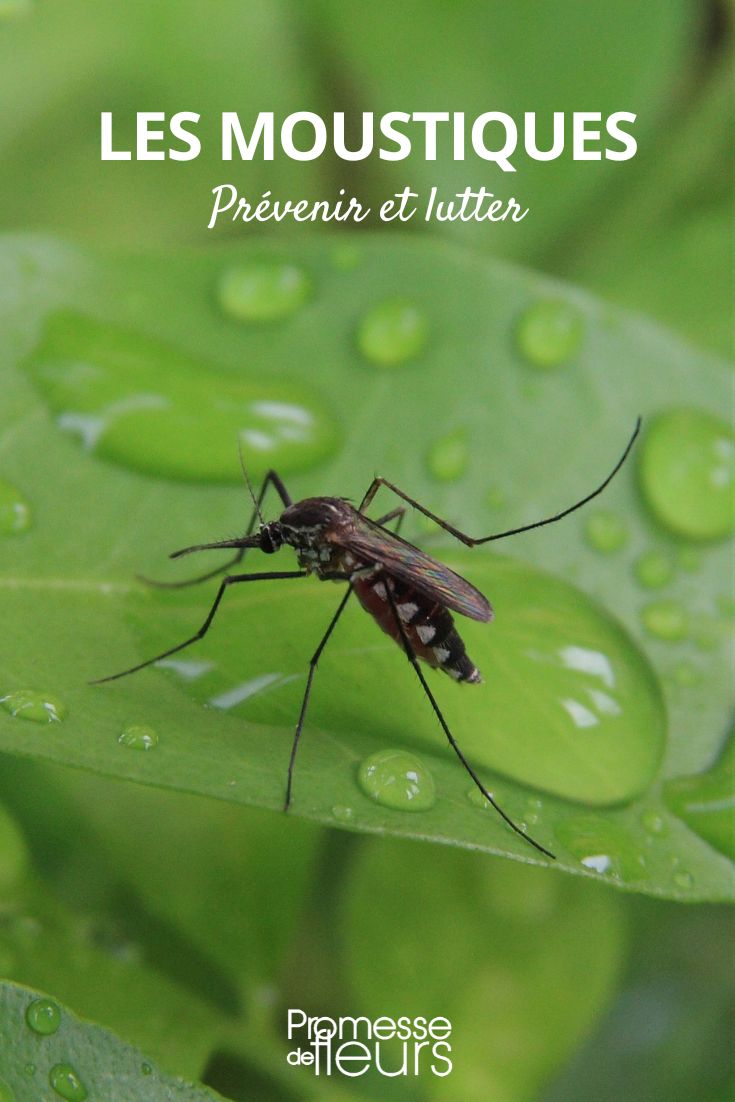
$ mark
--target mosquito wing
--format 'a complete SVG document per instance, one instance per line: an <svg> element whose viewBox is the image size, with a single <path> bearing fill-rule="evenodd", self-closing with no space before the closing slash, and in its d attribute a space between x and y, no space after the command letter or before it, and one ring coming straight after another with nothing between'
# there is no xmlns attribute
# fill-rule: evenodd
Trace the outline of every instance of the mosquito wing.
<svg viewBox="0 0 735 1102"><path fill-rule="evenodd" d="M360 514L355 514L354 524L348 532L340 533L340 543L363 560L381 564L389 574L445 607L475 620L486 622L493 618L493 610L486 598L472 585L445 565L437 561L416 547Z"/></svg>

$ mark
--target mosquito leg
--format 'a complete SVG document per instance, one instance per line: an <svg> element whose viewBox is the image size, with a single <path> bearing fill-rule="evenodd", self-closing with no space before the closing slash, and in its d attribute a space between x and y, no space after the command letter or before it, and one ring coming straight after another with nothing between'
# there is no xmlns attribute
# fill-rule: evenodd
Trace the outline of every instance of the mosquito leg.
<svg viewBox="0 0 735 1102"><path fill-rule="evenodd" d="M192 637L156 656L121 672L91 681L90 684L99 684L105 682L112 681L145 668L184 649L204 637L211 625L226 590L230 585L248 582L283 578L284 579L302 577L306 576L306 571L292 571L290 572L266 572L247 574L230 575L224 578L219 587L216 597L204 622L201 627Z"/></svg>
<svg viewBox="0 0 735 1102"><path fill-rule="evenodd" d="M291 801L294 764L309 702L314 675L321 655L347 603L352 592L351 585L347 590L330 622L328 627L309 663L309 671L299 716L294 735L288 768L286 793L284 805L284 812L288 811Z"/></svg>
<svg viewBox="0 0 735 1102"><path fill-rule="evenodd" d="M407 511L405 506L398 506L390 512L379 518L373 523L384 526L393 520L397 520L394 530L396 534L400 531Z"/></svg>
<svg viewBox="0 0 735 1102"><path fill-rule="evenodd" d="M150 579L144 576L138 575L138 580L150 586L165 589L179 589L199 584L225 573L240 563L243 559L247 548L240 548L235 555L220 566L207 572L185 580L172 582ZM291 498L281 478L272 468L266 474L259 490L254 508L247 528L242 538L246 539L253 533L269 485L273 486L281 499L284 507L288 507L292 502Z"/></svg>
<svg viewBox="0 0 735 1102"><path fill-rule="evenodd" d="M398 611L389 583L389 579L386 575L385 580L386 594L396 623L399 630L406 654L417 675L434 711L451 746L463 766L484 797L500 815L510 828L538 851L554 860L554 855L522 830L499 805L488 791L466 758L451 732L445 720L436 700L429 687Z"/></svg>
<svg viewBox="0 0 735 1102"><path fill-rule="evenodd" d="M583 506L601 494L619 471L630 453L641 426L640 416L623 453L609 474L593 491L577 502L555 514L536 522L480 538L474 538L462 532L447 521L439 517L388 480L378 476L374 479L364 496L358 511L362 513L370 504L381 486L385 486L409 505L422 513L467 546L472 547L544 526L560 520Z"/></svg>

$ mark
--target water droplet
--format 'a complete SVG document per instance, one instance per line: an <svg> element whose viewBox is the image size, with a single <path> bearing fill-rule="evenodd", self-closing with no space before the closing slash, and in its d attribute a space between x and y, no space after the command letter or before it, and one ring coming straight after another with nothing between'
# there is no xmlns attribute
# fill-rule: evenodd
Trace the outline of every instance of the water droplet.
<svg viewBox="0 0 735 1102"><path fill-rule="evenodd" d="M67 708L59 698L47 693L38 692L34 690L26 689L7 693L0 697L0 705L14 717L26 719L39 723L51 723L60 721L66 716Z"/></svg>
<svg viewBox="0 0 735 1102"><path fill-rule="evenodd" d="M125 727L119 736L118 741L121 745L131 749L147 751L156 747L158 743L158 734L152 727L145 725L133 724Z"/></svg>
<svg viewBox="0 0 735 1102"><path fill-rule="evenodd" d="M304 271L294 264L266 259L260 259L228 269L222 274L217 286L217 296L221 308L228 317L240 322L272 322L289 316L301 308L310 296L312 290L311 281Z"/></svg>
<svg viewBox="0 0 735 1102"><path fill-rule="evenodd" d="M517 344L522 355L531 366L541 369L550 369L558 367L571 359L579 349L584 331L582 318L576 309L563 300L542 300L529 307L522 316L517 327Z"/></svg>
<svg viewBox="0 0 735 1102"><path fill-rule="evenodd" d="M335 819L344 822L352 820L354 817L354 810L351 806L338 805L332 806L332 814Z"/></svg>
<svg viewBox="0 0 735 1102"><path fill-rule="evenodd" d="M67 1102L85 1102L88 1096L87 1090L76 1071L70 1064L62 1063L54 1066L49 1073L49 1083L54 1091Z"/></svg>
<svg viewBox="0 0 735 1102"><path fill-rule="evenodd" d="M659 836L665 835L668 831L665 818L660 812L653 808L648 808L641 813L640 818L641 824L646 832L652 835Z"/></svg>
<svg viewBox="0 0 735 1102"><path fill-rule="evenodd" d="M648 589L662 588L672 580L674 573L674 566L670 558L662 552L657 550L649 550L641 555L635 562L635 574L640 584Z"/></svg>
<svg viewBox="0 0 735 1102"><path fill-rule="evenodd" d="M428 325L425 315L413 304L404 300L391 300L372 307L364 317L358 328L357 339L359 350L367 360L380 367L395 367L415 358L425 347L428 337Z"/></svg>
<svg viewBox="0 0 735 1102"><path fill-rule="evenodd" d="M358 779L361 787L367 796L384 806L398 810L419 811L430 809L435 803L435 786L432 774L418 757L405 751L396 749L379 751L366 758L360 765Z"/></svg>
<svg viewBox="0 0 735 1102"><path fill-rule="evenodd" d="M675 871L672 878L675 885L684 891L692 888L694 881L692 874L686 870L680 869Z"/></svg>
<svg viewBox="0 0 735 1102"><path fill-rule="evenodd" d="M495 485L490 487L487 492L485 500L490 509L496 510L501 509L507 504L507 493L499 486Z"/></svg>
<svg viewBox="0 0 735 1102"><path fill-rule="evenodd" d="M678 602L671 600L662 600L645 605L641 614L643 625L649 634L659 639L669 641L680 641L687 636L689 628L689 619L686 611Z"/></svg>
<svg viewBox="0 0 735 1102"><path fill-rule="evenodd" d="M705 772L671 779L664 785L664 800L672 812L717 850L735 860L735 737L731 735L725 748L713 765Z"/></svg>
<svg viewBox="0 0 735 1102"><path fill-rule="evenodd" d="M26 1010L26 1021L28 1025L34 1032L46 1036L53 1034L58 1030L61 1023L61 1012L57 1004L48 999L40 998L30 1003Z"/></svg>
<svg viewBox="0 0 735 1102"><path fill-rule="evenodd" d="M237 440L242 444L251 477L258 478L273 466L281 473L304 469L334 452L339 435L336 424L314 394L301 385L241 371L227 372L141 334L96 323L79 315L63 314L53 318L29 365L30 375L57 418L59 427L78 436L86 450L144 473L180 480L242 483L242 474L237 454Z"/></svg>
<svg viewBox="0 0 735 1102"><path fill-rule="evenodd" d="M0 480L0 535L15 535L26 531L31 526L31 510L28 504L14 487Z"/></svg>
<svg viewBox="0 0 735 1102"><path fill-rule="evenodd" d="M37 1070L36 1065L32 1063L29 1063L24 1066L24 1072L26 1076L30 1078L34 1076Z"/></svg>
<svg viewBox="0 0 735 1102"><path fill-rule="evenodd" d="M16 1098L15 1094L10 1087L4 1080L0 1079L0 1102L16 1102ZM2 14L2 10L0 7L0 18Z"/></svg>
<svg viewBox="0 0 735 1102"><path fill-rule="evenodd" d="M639 458L641 482L646 500L657 518L673 532L690 539L708 540L720 538L730 534L735 526L735 435L725 422L705 411L692 409L675 409L660 415L648 426Z"/></svg>
<svg viewBox="0 0 735 1102"><path fill-rule="evenodd" d="M340 244L333 249L331 255L331 261L334 268L341 271L351 271L358 267L361 261L361 253L357 246L350 244Z"/></svg>
<svg viewBox="0 0 735 1102"><path fill-rule="evenodd" d="M701 552L692 547L682 546L677 549L676 558L677 565L683 570L689 572L694 572L700 569L702 561Z"/></svg>
<svg viewBox="0 0 735 1102"><path fill-rule="evenodd" d="M141 1074L145 1076L150 1076L153 1071L152 1065L146 1062L141 1064Z"/></svg>
<svg viewBox="0 0 735 1102"><path fill-rule="evenodd" d="M633 841L617 824L601 817L581 816L562 820L555 829L555 834L560 844L572 853L584 867L591 871L617 879L636 880L643 876L644 860L637 850Z"/></svg>
<svg viewBox="0 0 735 1102"><path fill-rule="evenodd" d="M463 430L456 430L438 439L431 447L428 454L428 466L433 477L440 481L447 482L458 480L466 471L468 460L468 449L466 435Z"/></svg>
<svg viewBox="0 0 735 1102"><path fill-rule="evenodd" d="M17 18L27 17L32 12L34 5L33 0L0 0L0 22Z"/></svg>
<svg viewBox="0 0 735 1102"><path fill-rule="evenodd" d="M614 552L624 547L627 542L629 533L625 522L617 515L608 511L599 511L590 515L585 522L585 534L588 544L596 550L606 553Z"/></svg>
<svg viewBox="0 0 735 1102"><path fill-rule="evenodd" d="M682 661L674 666L670 671L669 678L674 684L682 688L690 688L700 683L702 679L701 672L688 661Z"/></svg>

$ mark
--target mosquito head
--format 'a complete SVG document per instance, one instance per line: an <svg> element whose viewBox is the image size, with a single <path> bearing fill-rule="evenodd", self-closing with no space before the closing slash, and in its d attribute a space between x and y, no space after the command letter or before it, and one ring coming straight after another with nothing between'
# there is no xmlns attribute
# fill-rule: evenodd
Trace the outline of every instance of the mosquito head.
<svg viewBox="0 0 735 1102"><path fill-rule="evenodd" d="M261 524L257 534L258 542L257 546L266 554L271 554L279 550L285 541L283 531L279 521L274 521Z"/></svg>

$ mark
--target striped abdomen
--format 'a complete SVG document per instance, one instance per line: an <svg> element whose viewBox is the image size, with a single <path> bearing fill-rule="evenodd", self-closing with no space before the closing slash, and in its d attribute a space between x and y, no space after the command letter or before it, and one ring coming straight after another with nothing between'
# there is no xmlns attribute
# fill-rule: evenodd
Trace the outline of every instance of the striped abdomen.
<svg viewBox="0 0 735 1102"><path fill-rule="evenodd" d="M396 608L405 627L406 633L418 658L435 668L440 668L456 680L474 683L482 681L480 672L468 656L463 642L447 609L418 593L407 585L386 575L357 576L353 580L354 590L363 607L371 614L383 631L390 635L403 650L403 642L385 587L390 586Z"/></svg>

